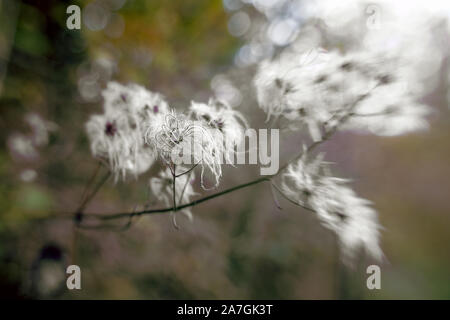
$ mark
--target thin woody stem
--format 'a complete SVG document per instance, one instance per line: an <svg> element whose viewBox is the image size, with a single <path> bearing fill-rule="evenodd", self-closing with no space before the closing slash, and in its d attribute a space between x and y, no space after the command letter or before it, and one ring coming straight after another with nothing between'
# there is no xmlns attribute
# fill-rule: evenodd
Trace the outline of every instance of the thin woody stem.
<svg viewBox="0 0 450 320"><path fill-rule="evenodd" d="M176 229L180 229L179 228L177 224L175 214L177 210L176 197L176 166L174 163L173 167L172 176L172 183L173 201L173 205L172 220L173 224Z"/></svg>
<svg viewBox="0 0 450 320"><path fill-rule="evenodd" d="M109 170L97 184L92 192L88 195L87 195L85 199L78 208L77 212L75 213L79 214L82 213L87 204L91 201L98 192L100 189L108 179L110 177L111 173Z"/></svg>
<svg viewBox="0 0 450 320"><path fill-rule="evenodd" d="M82 205L84 202L88 193L89 189L97 176L97 175L100 170L102 163L99 161L91 177L87 183L82 194L81 199L81 203L79 207L80 208L82 207ZM79 210L79 209L77 210L78 212Z"/></svg>
<svg viewBox="0 0 450 320"><path fill-rule="evenodd" d="M82 219L82 213L86 205L92 200L95 195L110 176L110 172L108 171L107 175L102 179L100 183L97 184L92 192L88 195L88 191L98 174L101 168L101 162L99 162L92 176L89 180L83 192L82 197L83 200L75 213L73 221L73 229L72 238L70 259L72 264L75 264L76 258L77 247L78 237L77 229Z"/></svg>
<svg viewBox="0 0 450 320"><path fill-rule="evenodd" d="M86 218L93 218L105 221L129 217L131 215L137 216L171 212L172 211L177 211L200 204L201 203L215 198L232 192L241 189L266 181L270 181L270 177L263 177L225 190L193 201L189 203L175 207L157 209L147 210L142 211L133 213L121 213L108 215L90 214L85 215Z"/></svg>
<svg viewBox="0 0 450 320"><path fill-rule="evenodd" d="M188 178L187 176L186 181L185 183L182 191L179 197L178 202L179 203L183 202L182 201L182 199L188 184L190 182L190 178L192 173L192 171L188 173Z"/></svg>
<svg viewBox="0 0 450 320"><path fill-rule="evenodd" d="M172 182L173 200L173 207L175 212L176 210L176 176L176 167L174 164L173 168L173 172L172 176L173 176Z"/></svg>
<svg viewBox="0 0 450 320"><path fill-rule="evenodd" d="M179 177L188 173L189 173L194 169L201 163L199 162L186 171L180 174L176 175L175 176L175 177Z"/></svg>

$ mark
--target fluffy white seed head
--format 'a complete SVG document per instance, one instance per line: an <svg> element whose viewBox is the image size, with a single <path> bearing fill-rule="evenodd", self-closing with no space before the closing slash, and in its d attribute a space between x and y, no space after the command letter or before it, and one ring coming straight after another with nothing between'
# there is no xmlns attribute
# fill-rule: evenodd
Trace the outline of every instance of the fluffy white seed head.
<svg viewBox="0 0 450 320"><path fill-rule="evenodd" d="M289 166L283 177L282 189L286 195L303 206L310 208L315 212L322 225L336 233L341 247L343 260L349 264L353 261L358 250L362 247L369 255L378 260L382 258L382 252L379 245L379 226L375 210L370 207L370 202L357 196L346 184L346 180L329 176L328 169L328 164L322 161L322 156L312 159L303 156L298 162Z"/></svg>
<svg viewBox="0 0 450 320"><path fill-rule="evenodd" d="M333 122L345 118L346 122L340 129L355 129L368 131L380 135L396 135L422 129L427 126L425 117L428 113L428 107L417 103L419 91L417 86L411 82L407 64L398 57L383 56L367 51L363 51L344 54L335 51L326 53L326 58L314 63L305 64L298 53L290 53L282 55L276 60L262 62L254 80L259 105L267 113L268 117L274 115L286 120L288 129L296 130L306 126L314 140L320 140L320 128L324 126L334 126ZM396 112L390 112L393 105ZM357 115L364 112L363 116Z"/></svg>
<svg viewBox="0 0 450 320"><path fill-rule="evenodd" d="M227 163L233 163L232 160L236 152L236 147L240 145L243 141L245 131L248 127L248 124L244 116L239 112L233 109L225 102L212 99L207 104L192 102L189 111L190 117L199 122L206 128L208 129L215 142L217 150L221 150Z"/></svg>
<svg viewBox="0 0 450 320"><path fill-rule="evenodd" d="M120 115L92 115L86 125L87 132L90 140L91 151L94 157L106 162L110 169L115 175L116 179L121 178L125 179L128 174L136 176L146 171L155 160L156 154L153 149L143 145L143 140L140 131L131 128L126 118Z"/></svg>
<svg viewBox="0 0 450 320"><path fill-rule="evenodd" d="M125 179L129 174L136 176L148 170L156 158L156 153L155 149L144 143L144 136L147 129L155 123L168 109L167 104L161 95L149 91L139 85L122 85L116 82L110 82L102 93L104 100L103 108L105 113L98 115L93 115L87 122L86 127L93 156L107 163L114 174L116 179L120 178Z"/></svg>
<svg viewBox="0 0 450 320"><path fill-rule="evenodd" d="M201 186L206 189L204 182L204 173L206 168L211 173L215 181L214 187L218 185L220 178L222 174L220 156L221 150L216 144L214 139L208 131L208 129L200 122L194 122L182 114L179 114L172 110L164 116L163 120L158 127L148 129L145 136L146 143L155 147L164 162L171 166L176 165L181 165L191 167L197 165L201 167Z"/></svg>

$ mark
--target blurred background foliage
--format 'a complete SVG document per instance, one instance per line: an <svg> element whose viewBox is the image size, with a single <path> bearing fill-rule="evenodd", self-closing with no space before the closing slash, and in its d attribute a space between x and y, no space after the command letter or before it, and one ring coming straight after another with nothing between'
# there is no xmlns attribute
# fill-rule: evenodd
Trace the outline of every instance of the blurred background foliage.
<svg viewBox="0 0 450 320"><path fill-rule="evenodd" d="M194 207L194 223L180 218L181 230L175 230L166 214L140 218L127 231L77 230L70 219L57 218L77 209L85 186L97 165L91 155L83 124L90 115L101 110L100 91L109 80L138 83L164 94L173 107L185 109L191 100L205 101L212 95L211 78L225 72L241 90L243 98L239 107L249 118L253 127L264 126L262 112L256 107L250 85L251 68L237 68L234 64L234 56L242 41L229 33L229 14L220 0L182 0L160 1L117 0L93 1L15 1L1 0L0 7L0 129L3 142L0 154L0 297L77 299L86 298L155 299L233 298L280 299L358 298L450 298L450 202L448 198L450 187L449 115L446 102L447 86L446 80L427 98L436 111L430 120L432 125L429 132L394 138L383 138L343 133L323 147L339 176L354 177L353 186L360 195L374 201L384 227L382 243L387 259L382 265L382 291L367 291L365 269L370 262L362 259L353 271L340 266L335 237L319 225L312 215L283 202L283 211L277 211L267 187L262 185ZM147 179L159 169L154 167L146 176L127 183L109 181L87 208L89 212L129 211L148 202ZM226 167L221 189L250 179L258 174L256 166ZM65 287L65 267L70 264L80 265L82 272L82 290L68 291ZM83 10L81 30L68 30L66 8L77 3ZM282 145L281 154L294 151L301 143L297 137L289 137ZM248 8L249 17L256 17L256 13Z"/></svg>

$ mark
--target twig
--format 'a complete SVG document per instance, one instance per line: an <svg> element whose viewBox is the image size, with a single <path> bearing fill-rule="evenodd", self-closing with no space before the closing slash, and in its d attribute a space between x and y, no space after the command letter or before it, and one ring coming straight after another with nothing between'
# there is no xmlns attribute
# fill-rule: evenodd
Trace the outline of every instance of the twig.
<svg viewBox="0 0 450 320"><path fill-rule="evenodd" d="M79 211L86 198L88 191L97 176L99 171L100 171L101 165L102 163L99 161L96 167L94 172L91 177L88 181L83 191L81 198L81 203L77 211Z"/></svg>
<svg viewBox="0 0 450 320"><path fill-rule="evenodd" d="M179 211L185 208L191 207L215 198L237 190L241 189L266 181L270 181L270 177L263 177L251 181L225 190L193 201L184 205L180 205L175 208L174 207L146 210L134 213L133 214L137 216L164 213L174 211ZM106 221L128 217L132 214L127 212L128 213L109 214L109 215L88 213L84 214L84 218L92 218Z"/></svg>
<svg viewBox="0 0 450 320"><path fill-rule="evenodd" d="M190 179L192 172L189 172L187 179L186 177L186 181L185 183L182 191L178 199L178 203L182 203L182 199L188 184L190 181Z"/></svg>
<svg viewBox="0 0 450 320"><path fill-rule="evenodd" d="M174 163L173 167L172 176L172 182L173 200L173 212L171 213L172 215L172 221L175 228L176 229L178 230L179 228L177 224L175 214L177 210L176 199L176 166Z"/></svg>
<svg viewBox="0 0 450 320"><path fill-rule="evenodd" d="M85 199L79 207L76 213L77 214L78 214L82 213L85 207L94 197L98 192L103 185L108 179L110 177L111 173L109 170L97 184L94 189Z"/></svg>
<svg viewBox="0 0 450 320"><path fill-rule="evenodd" d="M182 173L175 176L175 177L179 177L188 173L189 173L194 169L201 163L199 162L192 167L186 171Z"/></svg>

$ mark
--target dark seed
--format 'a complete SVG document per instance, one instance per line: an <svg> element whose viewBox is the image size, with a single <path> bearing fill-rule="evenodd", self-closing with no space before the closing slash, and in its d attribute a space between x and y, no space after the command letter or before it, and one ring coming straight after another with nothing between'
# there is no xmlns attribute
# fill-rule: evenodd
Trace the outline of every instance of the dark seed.
<svg viewBox="0 0 450 320"><path fill-rule="evenodd" d="M379 76L379 80L380 84L385 85L391 83L393 80L391 76L389 75L384 75L380 77Z"/></svg>
<svg viewBox="0 0 450 320"><path fill-rule="evenodd" d="M107 122L105 128L105 134L109 136L114 136L114 134L115 134L117 130L115 124L110 122Z"/></svg>
<svg viewBox="0 0 450 320"><path fill-rule="evenodd" d="M285 90L284 89L285 93L285 94L290 93L293 89L292 85L288 84L287 83Z"/></svg>
<svg viewBox="0 0 450 320"><path fill-rule="evenodd" d="M339 67L342 69L346 71L351 71L354 67L353 63L349 62L347 62L343 64Z"/></svg>
<svg viewBox="0 0 450 320"><path fill-rule="evenodd" d="M398 107L394 105L391 105L387 107L386 106L385 113L389 114L393 114L393 113L397 112L398 108Z"/></svg>
<svg viewBox="0 0 450 320"><path fill-rule="evenodd" d="M345 214L338 212L334 212L334 213L341 221L345 221L346 220L348 216Z"/></svg>
<svg viewBox="0 0 450 320"><path fill-rule="evenodd" d="M315 83L321 83L327 80L327 76L325 75L321 75L323 76L319 76L316 80Z"/></svg>
<svg viewBox="0 0 450 320"><path fill-rule="evenodd" d="M283 84L282 80L278 78L276 78L275 81L275 83L278 88L282 88Z"/></svg>

